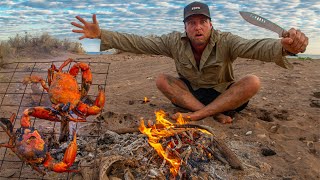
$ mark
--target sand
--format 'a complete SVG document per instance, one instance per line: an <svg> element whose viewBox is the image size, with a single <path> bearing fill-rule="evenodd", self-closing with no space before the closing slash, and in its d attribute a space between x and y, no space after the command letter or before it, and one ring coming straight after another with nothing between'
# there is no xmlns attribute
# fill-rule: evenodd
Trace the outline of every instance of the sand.
<svg viewBox="0 0 320 180"><path fill-rule="evenodd" d="M234 122L230 124L221 124L209 117L197 122L196 124L207 125L213 128L215 135L224 141L237 155L244 164L244 171L228 170L228 179L320 179L320 70L320 60L301 60L293 59L289 61L295 66L293 70L284 69L274 64L248 59L239 59L234 62L235 77L238 79L248 74L254 74L260 78L262 87L258 94L251 99L247 108L240 113L236 114ZM168 99L157 90L155 80L158 74L163 73L177 76L172 59L163 56L147 55L139 55L128 53L110 55L81 55L67 54L48 59L38 59L44 61L64 60L69 57L76 58L89 58L88 61L110 62L106 88L106 103L104 111L111 113L109 129L114 130L128 126L134 127L140 118L155 120L154 111L161 109L171 114L181 110L173 106ZM266 156L262 153L264 149L272 149L276 155ZM141 103L145 96L151 101L145 104ZM123 119L131 122L122 123Z"/></svg>

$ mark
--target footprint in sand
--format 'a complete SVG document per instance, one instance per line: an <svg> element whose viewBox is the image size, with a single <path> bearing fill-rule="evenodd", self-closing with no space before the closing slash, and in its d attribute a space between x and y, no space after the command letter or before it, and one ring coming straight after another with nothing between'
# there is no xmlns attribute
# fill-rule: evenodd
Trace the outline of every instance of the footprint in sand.
<svg viewBox="0 0 320 180"><path fill-rule="evenodd" d="M314 92L312 96L316 98L319 98L320 100L320 92Z"/></svg>
<svg viewBox="0 0 320 180"><path fill-rule="evenodd" d="M276 119L282 121L288 121L289 113L287 110L271 110L261 109L257 109L256 112L259 119L268 122L272 122Z"/></svg>
<svg viewBox="0 0 320 180"><path fill-rule="evenodd" d="M274 121L272 116L270 112L265 109L257 109L257 112L256 112L258 116L258 119L268 122L272 122Z"/></svg>
<svg viewBox="0 0 320 180"><path fill-rule="evenodd" d="M315 98L318 98L316 99L311 99L310 102L311 100L310 106L313 107L320 108L320 92L314 92L312 96Z"/></svg>
<svg viewBox="0 0 320 180"><path fill-rule="evenodd" d="M113 131L119 133L124 133L135 132L139 131L138 128L140 124L140 122L139 118L133 115L128 113L122 114L114 113L116 112L107 111L98 116L98 120L100 120L103 122L102 126L108 130Z"/></svg>

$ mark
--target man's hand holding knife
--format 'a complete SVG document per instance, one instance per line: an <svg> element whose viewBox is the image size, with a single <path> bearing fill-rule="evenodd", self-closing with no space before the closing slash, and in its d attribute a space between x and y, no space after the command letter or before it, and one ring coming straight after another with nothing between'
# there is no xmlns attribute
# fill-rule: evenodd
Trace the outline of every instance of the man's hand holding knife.
<svg viewBox="0 0 320 180"><path fill-rule="evenodd" d="M306 48L308 44L308 37L302 32L298 29L291 28L289 31L287 31L281 27L265 18L250 12L239 11L240 15L248 22L252 24L272 31L278 33L279 37L284 37L281 39L281 43L283 47L284 51L286 55L296 55L296 54L305 52Z"/></svg>
<svg viewBox="0 0 320 180"><path fill-rule="evenodd" d="M281 43L284 49L289 52L295 54L306 52L305 51L308 44L308 37L302 32L298 29L291 28L289 31L287 31L288 36L281 39Z"/></svg>

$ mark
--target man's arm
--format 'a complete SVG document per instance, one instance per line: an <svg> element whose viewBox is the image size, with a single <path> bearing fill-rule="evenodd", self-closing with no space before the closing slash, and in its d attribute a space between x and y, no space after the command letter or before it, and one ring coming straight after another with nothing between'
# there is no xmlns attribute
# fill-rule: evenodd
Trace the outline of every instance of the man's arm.
<svg viewBox="0 0 320 180"><path fill-rule="evenodd" d="M171 48L172 50L172 41L170 44L169 40L174 41L175 36L169 37L172 35L171 34L158 37L159 36L149 37L145 37L132 34L130 34L114 32L106 30L101 30L101 44L100 49L101 51L113 48L119 49L123 51L136 53L143 54L147 54L164 55L170 57L172 57L170 50Z"/></svg>
<svg viewBox="0 0 320 180"><path fill-rule="evenodd" d="M81 33L84 35L79 38L80 40L85 38L96 39L101 39L101 44L100 49L101 51L109 49L114 48L129 52L145 54L150 54L163 55L171 57L170 49L174 46L172 42L174 42L173 38L176 37L170 35L168 36L164 35L160 37L144 37L136 35L114 32L106 30L102 30L100 29L95 13L92 18L93 22L87 22L82 18L76 15L76 17L83 25L73 22L71 24L76 27L80 28L80 30L71 30L76 33Z"/></svg>
<svg viewBox="0 0 320 180"><path fill-rule="evenodd" d="M225 38L227 38L228 45L229 51L233 60L234 60L238 57L246 58L255 59L268 62L274 62L278 65L285 68L292 68L292 66L287 60L284 56L286 56L288 51L295 54L300 52L304 52L308 44L308 39L300 30L291 29L288 31L290 35L288 37L280 39L245 39L231 33L225 34Z"/></svg>
<svg viewBox="0 0 320 180"><path fill-rule="evenodd" d="M274 62L278 65L284 68L290 69L294 68L293 67L287 60L284 56L285 56L280 40L274 39L245 39L235 35L231 35L228 48L229 48L229 52L232 58L230 59L235 60L237 57L253 59L264 61L267 62Z"/></svg>

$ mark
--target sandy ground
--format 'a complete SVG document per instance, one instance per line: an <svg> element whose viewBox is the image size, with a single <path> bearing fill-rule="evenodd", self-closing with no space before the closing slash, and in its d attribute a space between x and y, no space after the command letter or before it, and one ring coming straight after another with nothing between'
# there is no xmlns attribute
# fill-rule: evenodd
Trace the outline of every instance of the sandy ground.
<svg viewBox="0 0 320 180"><path fill-rule="evenodd" d="M240 113L236 115L233 123L225 125L218 123L210 117L200 121L196 124L207 125L213 128L216 136L222 139L237 155L244 164L244 171L228 170L229 175L228 179L320 179L320 113L319 109L320 103L320 60L292 60L295 70L287 70L277 66L275 64L246 59L238 59L234 65L236 79L249 74L257 75L261 79L262 87L260 91L250 102L247 108ZM106 127L112 130L116 130L126 127L136 127L140 118L154 120L154 111L162 109L170 114L180 110L173 106L157 89L155 85L155 80L158 74L164 73L176 76L173 60L163 56L140 55L125 53L113 55L63 55L49 59L40 59L49 61L64 60L69 57L78 58L89 58L88 61L98 61L109 62L110 66L107 78L106 95L106 103L104 111L110 114L110 122ZM266 156L262 153L264 149L272 149L276 155ZM141 103L145 96L149 99L149 103Z"/></svg>

